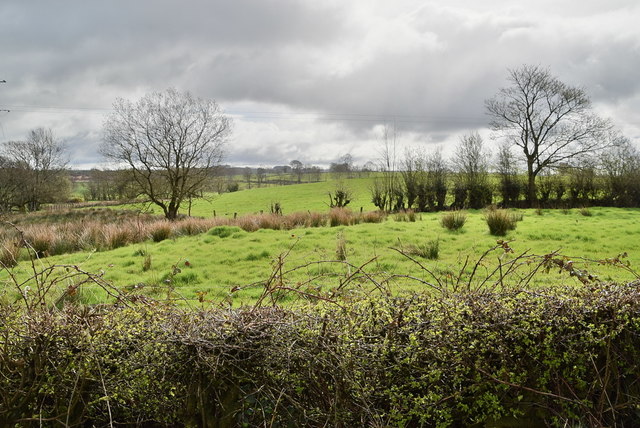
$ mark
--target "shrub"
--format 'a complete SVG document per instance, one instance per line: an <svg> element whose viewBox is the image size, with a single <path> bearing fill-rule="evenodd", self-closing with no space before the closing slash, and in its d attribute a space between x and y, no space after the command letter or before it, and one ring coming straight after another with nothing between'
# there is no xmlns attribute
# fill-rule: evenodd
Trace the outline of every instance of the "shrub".
<svg viewBox="0 0 640 428"><path fill-rule="evenodd" d="M463 211L459 211L455 211L447 212L442 216L440 221L442 226L443 227L449 230L457 230L461 229L464 225L467 219L467 214Z"/></svg>
<svg viewBox="0 0 640 428"><path fill-rule="evenodd" d="M509 230L513 230L516 228L517 222L513 215L506 210L497 209L495 210L487 210L485 213L485 218L491 235L500 236L504 236Z"/></svg>

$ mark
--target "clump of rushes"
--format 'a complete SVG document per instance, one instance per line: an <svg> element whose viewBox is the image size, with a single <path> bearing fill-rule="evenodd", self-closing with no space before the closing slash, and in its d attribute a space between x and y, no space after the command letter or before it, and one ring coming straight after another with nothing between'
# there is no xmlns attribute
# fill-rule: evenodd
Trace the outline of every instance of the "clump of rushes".
<svg viewBox="0 0 640 428"><path fill-rule="evenodd" d="M426 259L433 260L437 260L439 257L439 238L432 240L422 244L415 246L410 246L408 250L409 254L421 257Z"/></svg>
<svg viewBox="0 0 640 428"><path fill-rule="evenodd" d="M172 234L173 229L171 224L167 221L163 222L159 222L154 224L150 227L150 236L154 242L160 242L170 238Z"/></svg>
<svg viewBox="0 0 640 428"><path fill-rule="evenodd" d="M449 230L458 230L462 228L466 222L467 216L464 211L452 211L444 214L441 218L441 226Z"/></svg>
<svg viewBox="0 0 640 428"><path fill-rule="evenodd" d="M329 213L329 223L331 227L340 226L347 226L352 224L352 216L350 211L344 208L332 208Z"/></svg>
<svg viewBox="0 0 640 428"><path fill-rule="evenodd" d="M21 246L19 241L8 241L3 244L0 248L0 269L4 268L8 268L16 266L18 262L21 250Z"/></svg>
<svg viewBox="0 0 640 428"><path fill-rule="evenodd" d="M485 217L491 235L500 236L504 236L510 230L514 230L516 227L518 217L509 213L508 211L501 209L497 209L493 210L486 210Z"/></svg>
<svg viewBox="0 0 640 428"><path fill-rule="evenodd" d="M584 207L580 209L580 214L583 216L591 216L594 214L586 207Z"/></svg>

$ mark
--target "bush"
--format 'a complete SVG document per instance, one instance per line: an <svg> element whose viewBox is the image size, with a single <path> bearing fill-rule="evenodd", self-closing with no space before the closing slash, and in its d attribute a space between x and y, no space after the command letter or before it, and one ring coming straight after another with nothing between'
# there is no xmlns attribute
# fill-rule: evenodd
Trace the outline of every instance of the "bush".
<svg viewBox="0 0 640 428"><path fill-rule="evenodd" d="M466 222L467 216L464 211L452 211L446 213L442 216L440 220L442 227L443 227L449 230L458 230L462 228Z"/></svg>
<svg viewBox="0 0 640 428"><path fill-rule="evenodd" d="M492 209L485 212L485 218L491 235L500 236L504 236L510 230L515 230L517 223L517 218L506 210L500 209Z"/></svg>

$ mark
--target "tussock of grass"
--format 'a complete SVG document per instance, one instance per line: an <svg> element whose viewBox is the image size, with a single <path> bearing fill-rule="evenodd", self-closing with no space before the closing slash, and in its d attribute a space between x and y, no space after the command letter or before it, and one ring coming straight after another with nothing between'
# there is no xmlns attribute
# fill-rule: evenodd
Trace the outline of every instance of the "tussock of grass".
<svg viewBox="0 0 640 428"><path fill-rule="evenodd" d="M158 222L149 227L149 234L154 242L159 242L168 239L172 236L173 232L173 228L169 222Z"/></svg>
<svg viewBox="0 0 640 428"><path fill-rule="evenodd" d="M20 242L15 240L13 240L4 242L0 249L0 267L6 268L10 268L16 266L20 258L21 247Z"/></svg>
<svg viewBox="0 0 640 428"><path fill-rule="evenodd" d="M516 228L517 222L517 218L506 210L500 209L492 209L485 212L485 219L491 235L500 236L504 236L507 232Z"/></svg>
<svg viewBox="0 0 640 428"><path fill-rule="evenodd" d="M455 231L461 229L467 221L467 214L463 211L452 211L450 212L444 213L440 219L441 226L449 230Z"/></svg>
<svg viewBox="0 0 640 428"><path fill-rule="evenodd" d="M416 215L415 211L410 209L411 210L405 210L397 212L394 216L394 220L401 222L415 222L416 220Z"/></svg>
<svg viewBox="0 0 640 428"><path fill-rule="evenodd" d="M436 260L439 258L440 240L438 239L434 239L422 244L408 246L405 250L408 254L430 260Z"/></svg>
<svg viewBox="0 0 640 428"><path fill-rule="evenodd" d="M372 212L367 212L362 214L362 221L365 223L379 223L383 222L386 218L387 214L383 211L370 211Z"/></svg>
<svg viewBox="0 0 640 428"><path fill-rule="evenodd" d="M233 234L242 230L238 227L234 226L216 226L208 231L208 234L213 236L217 236L221 238L225 238L233 235Z"/></svg>
<svg viewBox="0 0 640 428"><path fill-rule="evenodd" d="M579 210L581 211L579 211L582 216L585 216L589 217L593 215L593 214L589 208L585 207L584 207Z"/></svg>

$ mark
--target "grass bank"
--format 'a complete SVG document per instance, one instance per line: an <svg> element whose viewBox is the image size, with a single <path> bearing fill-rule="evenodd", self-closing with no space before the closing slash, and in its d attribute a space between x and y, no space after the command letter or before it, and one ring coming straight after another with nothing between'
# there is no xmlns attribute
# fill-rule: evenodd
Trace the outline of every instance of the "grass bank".
<svg viewBox="0 0 640 428"><path fill-rule="evenodd" d="M629 256L621 260L630 263L632 269L640 263L640 211L635 209L592 208L589 216L582 215L579 210L562 211L556 210L543 211L541 216L533 210L521 210L522 220L504 237L498 238L489 234L483 211L470 211L465 225L460 231L448 231L440 226L441 213L417 214L415 222L399 221L392 215L382 223L366 223L349 226L247 231L235 226L218 226L201 235L179 237L158 242L149 241L103 252L83 252L44 259L38 262L44 264L75 264L90 272L103 272L104 278L116 286L159 297L175 294L197 304L203 297L215 303L228 302L237 305L255 302L262 291L262 282L272 274L281 254L288 252L286 267L307 266L291 273L286 279L294 284L301 282L323 289L334 287L337 279L349 274L349 268L338 262L346 261L355 267L365 264L368 272L387 276L395 291L423 291L427 286L423 283L394 275L409 275L427 282L434 282L433 274L439 278L453 277L463 268L468 271L483 252L496 245L497 238L508 241L515 252L500 256L507 259L524 252L542 255L556 250L571 257L577 267L600 275L600 279L624 281L633 279L633 275L589 260L604 261L626 252ZM557 282L580 285L579 279L560 269L552 269L549 274L536 277L536 286ZM429 261L414 250L434 242L438 243L437 258ZM498 263L497 255L491 255L478 268L485 273ZM82 297L88 302L98 302L106 296L97 291ZM26 274L28 265L23 263L14 270L18 276ZM421 263L423 268L398 251L399 248ZM338 263L321 265L314 262L332 259Z"/></svg>

